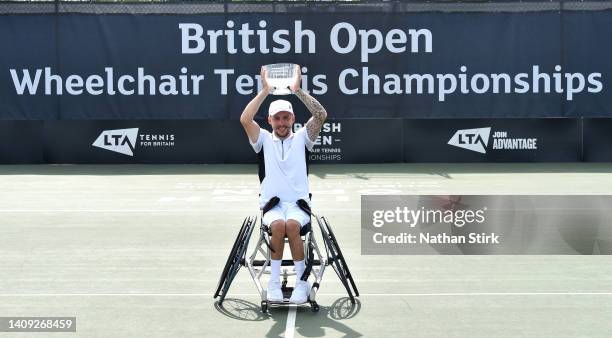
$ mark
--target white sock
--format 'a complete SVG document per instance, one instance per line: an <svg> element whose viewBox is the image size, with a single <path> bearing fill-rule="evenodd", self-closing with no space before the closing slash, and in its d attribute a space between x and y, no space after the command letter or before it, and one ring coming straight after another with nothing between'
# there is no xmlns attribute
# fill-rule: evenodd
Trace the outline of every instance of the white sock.
<svg viewBox="0 0 612 338"><path fill-rule="evenodd" d="M270 282L276 282L280 283L280 273L282 260L276 260L272 259L270 264L271 268Z"/></svg>
<svg viewBox="0 0 612 338"><path fill-rule="evenodd" d="M300 280L305 270L305 260L297 261L294 260L294 267L296 274L296 280Z"/></svg>

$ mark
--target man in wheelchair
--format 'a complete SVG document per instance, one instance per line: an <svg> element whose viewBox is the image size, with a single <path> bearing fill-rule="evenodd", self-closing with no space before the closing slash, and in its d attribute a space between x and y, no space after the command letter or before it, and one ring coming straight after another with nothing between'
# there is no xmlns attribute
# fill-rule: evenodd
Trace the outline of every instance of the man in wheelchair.
<svg viewBox="0 0 612 338"><path fill-rule="evenodd" d="M264 213L262 222L271 229L270 249L271 247L270 278L267 288L267 300L274 302L282 302L284 297L281 288L280 274L285 240L287 238L294 263L297 281L290 298L290 302L300 304L307 301L310 290L310 284L301 278L305 270L304 246L300 234L301 228L310 222L310 214L301 209L296 202L303 200L310 204L308 177L306 160L307 150L311 151L327 116L327 112L319 102L300 88L301 76L300 67L296 66L296 81L290 86L291 92L301 100L312 115L304 127L296 132L292 132L295 117L291 103L284 100L276 100L271 103L268 110L268 122L272 128L272 133L260 127L254 119L262 103L273 89L268 82L266 71L262 66L261 73L262 89L245 108L240 118L241 123L245 130L251 145L260 158L264 160L264 173L260 171L261 187L259 204ZM272 207L271 201L277 202Z"/></svg>

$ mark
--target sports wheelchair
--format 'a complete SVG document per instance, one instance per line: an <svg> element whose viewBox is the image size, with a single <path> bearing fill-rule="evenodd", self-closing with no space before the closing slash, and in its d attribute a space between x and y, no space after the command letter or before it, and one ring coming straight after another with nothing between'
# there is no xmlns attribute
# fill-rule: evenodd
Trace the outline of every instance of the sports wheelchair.
<svg viewBox="0 0 612 338"><path fill-rule="evenodd" d="M316 313L319 309L316 297L326 267L331 265L346 290L351 302L355 305L355 297L359 297L359 293L337 240L327 219L314 214L306 201L300 199L297 203L299 207L311 216L311 221L301 228L300 235L304 241L305 261L305 271L301 279L306 281L312 273L314 279L308 299L312 311ZM270 264L270 244L271 229L260 221L260 236L251 255L247 257L248 244L257 222L257 216L252 216L244 219L226 262L214 294L215 299L219 297L218 302L221 306L228 293L231 284L241 267L246 267L251 275L261 297L261 310L265 314L271 306L289 305L288 299L294 288L286 286L288 276L294 276L295 272L282 271L282 290L285 300L281 302L271 302L267 300L266 289L262 286L261 277L265 274L271 274L268 268ZM316 220L323 239L324 253L318 245L312 230L312 217ZM264 219L263 214L279 203L278 197L274 197L264 206L260 220ZM282 259L281 267L293 266L293 260ZM288 243L287 237L284 243Z"/></svg>

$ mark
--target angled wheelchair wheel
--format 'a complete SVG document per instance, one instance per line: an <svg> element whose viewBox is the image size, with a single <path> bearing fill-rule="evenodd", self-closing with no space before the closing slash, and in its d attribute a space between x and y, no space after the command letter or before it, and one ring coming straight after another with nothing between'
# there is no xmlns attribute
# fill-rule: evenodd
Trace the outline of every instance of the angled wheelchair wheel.
<svg viewBox="0 0 612 338"><path fill-rule="evenodd" d="M247 224L248 216L243 222L240 229L238 234L235 240L229 255L227 259L223 270L220 278L218 284L217 288L214 294L214 298L217 298L222 287L227 277L228 272L230 268L233 258L236 254L240 240L242 237Z"/></svg>
<svg viewBox="0 0 612 338"><path fill-rule="evenodd" d="M325 239L325 243L329 253L332 267L340 279L345 288L350 299L353 304L355 303L354 296L359 296L359 292L341 250L338 242L328 221L324 217L320 217L325 227L325 231L322 233Z"/></svg>
<svg viewBox="0 0 612 338"><path fill-rule="evenodd" d="M231 256L231 261L225 278L224 278L220 293L219 294L219 304L221 304L226 296L233 280L237 274L241 266L245 265L245 257L249 241L256 222L256 217L251 217L247 219L245 227L243 233L238 235L239 240L235 251L235 255Z"/></svg>
<svg viewBox="0 0 612 338"><path fill-rule="evenodd" d="M256 218L254 217L247 217L243 222L242 226L236 238L225 265L216 290L214 296L215 299L219 296L219 303L221 305L238 271L243 264L249 240L255 224Z"/></svg>

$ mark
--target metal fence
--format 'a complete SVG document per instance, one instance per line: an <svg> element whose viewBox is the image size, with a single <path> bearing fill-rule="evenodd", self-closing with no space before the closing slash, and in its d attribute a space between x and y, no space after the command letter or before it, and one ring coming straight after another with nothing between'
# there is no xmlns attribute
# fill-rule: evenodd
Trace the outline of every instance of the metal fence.
<svg viewBox="0 0 612 338"><path fill-rule="evenodd" d="M328 0L294 1L280 0L241 1L164 0L149 0L145 1L125 0L29 0L24 1L0 1L0 14L61 13L116 14L188 14L243 13L303 13L307 12L322 13L349 13L360 12L391 13L414 12L526 12L549 11L595 11L612 9L612 1L608 0L579 1L573 0L551 0L547 1L537 0L451 1L439 0L433 1L411 0L332 1Z"/></svg>

